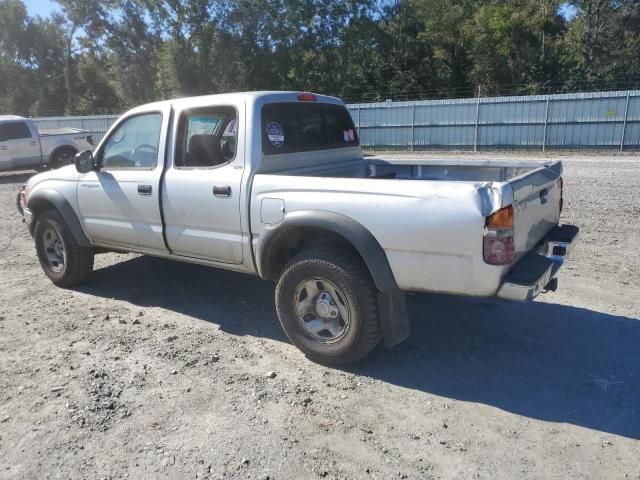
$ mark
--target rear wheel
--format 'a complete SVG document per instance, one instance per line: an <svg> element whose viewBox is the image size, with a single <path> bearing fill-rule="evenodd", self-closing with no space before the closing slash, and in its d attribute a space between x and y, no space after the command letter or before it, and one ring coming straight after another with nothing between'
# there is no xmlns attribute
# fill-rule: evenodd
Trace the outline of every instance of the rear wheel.
<svg viewBox="0 0 640 480"><path fill-rule="evenodd" d="M61 287L72 287L84 281L93 270L94 253L92 248L81 247L76 241L62 216L56 210L47 210L38 217L34 234L37 254L42 268L45 273L54 284Z"/></svg>
<svg viewBox="0 0 640 480"><path fill-rule="evenodd" d="M54 153L51 157L49 165L50 168L55 169L68 165L73 164L76 151L70 148L62 148Z"/></svg>
<svg viewBox="0 0 640 480"><path fill-rule="evenodd" d="M276 292L276 307L281 324L289 339L312 360L329 364L348 364L357 361L374 348L380 339L380 333L376 298L377 292L368 271L359 258L346 251L330 247L308 249L291 260L278 281Z"/></svg>

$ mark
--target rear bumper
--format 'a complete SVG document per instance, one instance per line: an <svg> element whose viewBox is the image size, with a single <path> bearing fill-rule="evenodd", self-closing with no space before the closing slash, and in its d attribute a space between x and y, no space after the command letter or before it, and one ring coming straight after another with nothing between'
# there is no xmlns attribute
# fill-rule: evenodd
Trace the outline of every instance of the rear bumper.
<svg viewBox="0 0 640 480"><path fill-rule="evenodd" d="M536 248L528 253L510 269L509 273L503 278L503 282L496 295L501 298L520 301L531 300L545 290L555 276L574 247L579 235L578 227L571 225L555 226L545 237Z"/></svg>

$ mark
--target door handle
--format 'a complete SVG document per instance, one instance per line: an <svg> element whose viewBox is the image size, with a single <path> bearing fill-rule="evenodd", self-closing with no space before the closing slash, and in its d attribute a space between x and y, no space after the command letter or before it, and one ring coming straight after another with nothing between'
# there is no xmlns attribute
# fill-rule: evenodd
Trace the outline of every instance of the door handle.
<svg viewBox="0 0 640 480"><path fill-rule="evenodd" d="M221 197L229 197L231 194L231 187L229 186L223 186L217 185L213 187L213 192L214 196Z"/></svg>
<svg viewBox="0 0 640 480"><path fill-rule="evenodd" d="M31 141L30 144L31 146L35 146L37 145L36 141Z"/></svg>
<svg viewBox="0 0 640 480"><path fill-rule="evenodd" d="M152 186L150 185L138 185L137 190L139 195L151 195L152 191Z"/></svg>
<svg viewBox="0 0 640 480"><path fill-rule="evenodd" d="M0 150L6 151L7 149L8 151L8 147L4 145L2 145L1 147L0 145Z"/></svg>

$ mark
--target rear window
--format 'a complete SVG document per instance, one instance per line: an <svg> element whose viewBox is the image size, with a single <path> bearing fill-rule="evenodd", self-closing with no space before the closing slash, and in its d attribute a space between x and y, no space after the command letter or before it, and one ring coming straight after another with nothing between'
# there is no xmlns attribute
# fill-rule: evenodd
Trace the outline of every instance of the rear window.
<svg viewBox="0 0 640 480"><path fill-rule="evenodd" d="M346 108L336 105L309 103L275 103L265 105L262 110L262 144L264 155L290 153L354 146L359 144L357 133L350 115Z"/></svg>

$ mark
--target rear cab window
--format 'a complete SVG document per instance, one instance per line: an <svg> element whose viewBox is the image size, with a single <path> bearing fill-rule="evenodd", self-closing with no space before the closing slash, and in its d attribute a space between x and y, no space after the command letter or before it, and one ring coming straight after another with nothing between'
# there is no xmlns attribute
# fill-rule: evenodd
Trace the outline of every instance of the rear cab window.
<svg viewBox="0 0 640 480"><path fill-rule="evenodd" d="M265 155L272 155L358 146L359 140L352 118L346 108L340 105L316 103L289 103L273 103L263 106L261 119L262 133L262 150Z"/></svg>

